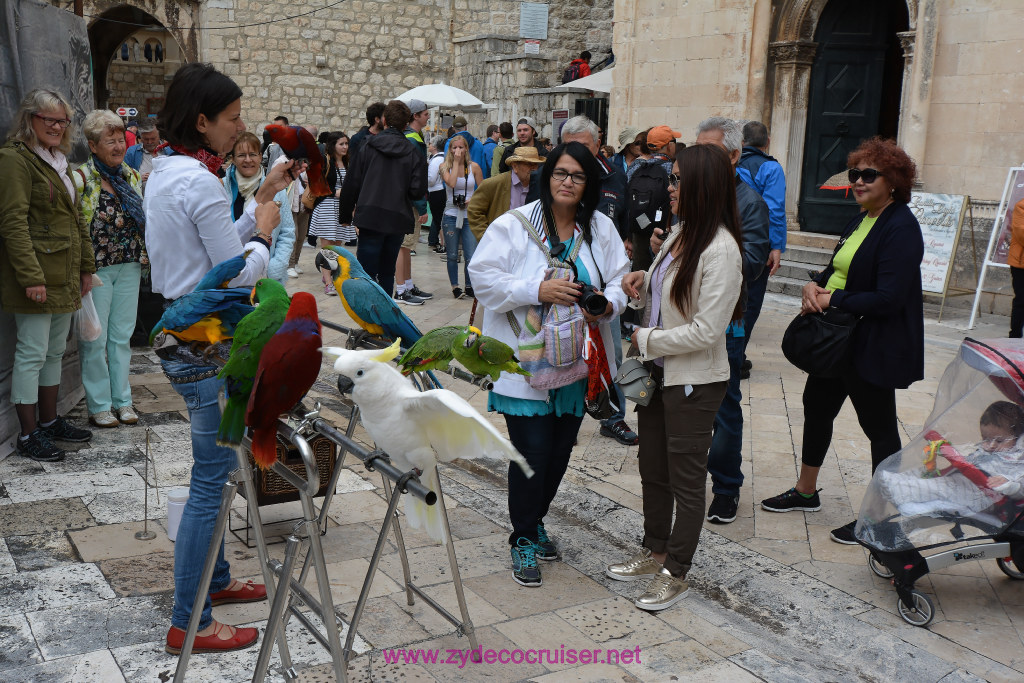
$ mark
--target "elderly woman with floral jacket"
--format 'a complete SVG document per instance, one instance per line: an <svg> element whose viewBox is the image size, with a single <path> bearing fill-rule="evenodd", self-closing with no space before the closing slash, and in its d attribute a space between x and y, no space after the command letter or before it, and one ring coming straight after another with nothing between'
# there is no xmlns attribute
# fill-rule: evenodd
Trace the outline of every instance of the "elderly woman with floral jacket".
<svg viewBox="0 0 1024 683"><path fill-rule="evenodd" d="M65 154L70 151L73 130L71 124L72 110L66 99L52 90L33 90L21 101L7 141L0 150L0 307L14 315L17 333L11 395L22 430L16 445L17 453L34 460L50 462L62 460L65 452L52 441L88 441L92 433L72 425L56 413L62 362L73 312L81 308L81 297L90 290L95 263L87 227L80 224L75 204L75 192Z"/></svg>
<svg viewBox="0 0 1024 683"><path fill-rule="evenodd" d="M144 240L145 216L143 211L140 174L124 161L126 148L124 123L110 110L95 110L86 115L83 130L92 155L71 175L76 185L81 224L89 229L99 278L104 285L94 291L93 297L103 330L94 341L82 341L82 371L90 422L96 426L106 428L138 423L138 416L133 409L129 373L131 355L130 342L136 323L142 269L148 266Z"/></svg>

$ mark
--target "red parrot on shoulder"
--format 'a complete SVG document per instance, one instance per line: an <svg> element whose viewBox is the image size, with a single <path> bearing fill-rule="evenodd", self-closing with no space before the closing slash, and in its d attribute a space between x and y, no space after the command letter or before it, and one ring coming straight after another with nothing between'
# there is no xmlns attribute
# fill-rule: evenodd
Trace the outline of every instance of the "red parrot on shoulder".
<svg viewBox="0 0 1024 683"><path fill-rule="evenodd" d="M312 134L300 126L286 126L278 124L271 124L264 127L270 136L272 141L280 145L286 157L292 160L306 160L309 164L307 171L307 176L312 194L317 197L330 196L333 192L326 180L326 168L317 143Z"/></svg>
<svg viewBox="0 0 1024 683"><path fill-rule="evenodd" d="M253 429L252 450L255 461L263 469L269 468L276 459L277 418L290 410L308 391L318 377L321 365L322 328L319 320L315 298L307 292L298 292L293 297L284 322L263 348L260 358L248 404L245 423Z"/></svg>

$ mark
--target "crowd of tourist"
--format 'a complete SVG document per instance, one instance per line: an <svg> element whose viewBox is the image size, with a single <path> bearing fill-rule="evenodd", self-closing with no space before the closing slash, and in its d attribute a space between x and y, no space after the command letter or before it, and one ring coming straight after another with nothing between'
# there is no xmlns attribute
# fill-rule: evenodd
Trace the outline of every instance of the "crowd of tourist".
<svg viewBox="0 0 1024 683"><path fill-rule="evenodd" d="M279 145L245 130L241 88L207 64L188 64L175 73L160 113L138 124L138 143L128 147L125 121L108 110L90 111L81 125L91 156L74 170L66 159L77 131L71 107L60 93L39 89L25 96L0 157L0 305L16 319L17 340L11 398L21 424L17 453L40 462L63 459L62 441L87 441L92 433L56 414L61 365L73 314L90 294L104 329L98 338L81 344L82 376L90 425L104 429L137 422L129 381L130 345L142 280L169 302L191 291L210 266L248 251L247 264L231 285L250 286L264 276L286 282L302 273L302 243L315 243L325 295L334 295L335 245L351 249L366 273L403 305L422 305L434 296L415 285L412 268L422 225L428 225L426 247L443 256L453 297L479 300L482 332L517 348L529 326L556 309L565 313L570 337L590 326L614 374L624 355L641 360L658 387L651 402L638 406L636 431L626 421L627 402L619 386L610 387L612 410L599 416L601 435L638 447L644 518L641 546L634 556L605 568L610 579L648 582L636 605L645 610L665 610L683 597L703 522L727 524L735 520L743 481L741 382L752 366L744 357L768 284L786 248L785 179L764 124L711 115L698 125L689 147L671 125L623 128L610 148L597 124L583 115L570 118L546 140L530 115L470 132L466 118L454 117L449 133L429 137L430 109L421 100L378 102L366 108L366 124L352 135L305 126L319 141L328 195L308 198L312 167L289 158ZM920 227L907 206L916 168L895 142L872 138L849 156L849 179L862 212L851 220L829 267L803 289L802 314L837 308L860 315L852 364L841 377L807 377L801 472L793 488L761 503L768 511L819 510L816 481L840 408L849 397L871 444L873 468L900 448L894 392L923 377ZM575 356L540 380L504 373L491 389L487 408L503 415L511 441L536 473L528 480L516 465L508 468L510 541L513 579L525 587L543 584L539 561L556 561L561 551L544 526L587 410L587 377L574 374ZM234 452L215 444L220 383L206 356L183 345L161 355L162 370L186 403L191 420L193 466L189 498L175 544L175 598L167 649L180 650L225 480L235 463ZM214 622L210 605L266 599L263 585L235 581L222 555L204 608L195 652L250 646L259 633ZM831 532L837 543L853 543L851 523ZM583 292L596 293L597 308L579 308ZM713 499L707 506L704 482L711 473ZM585 76L582 60L572 74Z"/></svg>

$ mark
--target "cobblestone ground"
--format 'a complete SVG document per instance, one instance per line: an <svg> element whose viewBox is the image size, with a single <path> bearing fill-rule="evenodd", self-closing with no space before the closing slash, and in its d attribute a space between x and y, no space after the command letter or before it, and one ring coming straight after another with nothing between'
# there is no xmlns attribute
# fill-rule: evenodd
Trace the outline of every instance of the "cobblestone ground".
<svg viewBox="0 0 1024 683"><path fill-rule="evenodd" d="M385 649L441 650L469 648L451 625L422 603L407 606L396 548L390 542L375 579L350 670L350 680L728 681L907 680L921 681L1022 680L1023 674L1024 584L1009 580L989 561L932 573L917 585L935 599L938 614L929 629L913 628L898 618L894 590L868 570L863 549L832 543L827 532L854 517L869 479L869 450L850 407L837 419L835 441L822 471L823 509L818 513L766 514L754 502L793 486L798 462L803 376L783 359L778 341L799 303L770 294L748 352L754 365L750 381L743 381L745 482L737 522L705 529L690 578L692 591L681 603L659 614L643 613L630 603L642 586L607 580L602 567L635 551L642 520L636 450L599 436L596 422L587 419L547 528L562 548L563 561L543 564L544 586L521 588L509 578L504 474L500 466L461 463L441 469L470 614L484 650L600 650L592 661L496 664L387 663ZM138 348L133 359L133 388L140 425L103 431L61 463L40 465L13 455L0 463L0 681L168 681L177 660L162 650L171 607L173 544L165 537L166 491L188 483L190 451L184 405L169 387L151 353ZM323 538L334 600L347 615L352 612L386 506L379 477L350 460L331 510L331 527ZM897 394L904 438L915 435L931 407L937 382L963 335L955 321L938 324L931 313L927 328L927 379ZM422 244L413 264L418 284L437 296L423 307L405 309L422 329L468 320L471 302L451 299L443 263ZM414 581L455 614L457 609L445 552L417 532L405 531ZM249 681L257 649L221 655L196 655L189 666L188 681ZM291 622L289 642L300 681L333 680L326 652ZM323 318L348 323L337 298L325 296L312 269L312 249L302 252L306 273L288 285L316 293ZM215 617L230 624L264 625L269 606L263 604L216 607ZM226 550L236 578L258 577L256 552L230 535ZM147 542L134 539L144 520L144 458L147 427L157 471L151 473L148 518L158 538ZM327 366L317 392L328 418L347 424ZM264 508L271 534L281 534L300 513L297 503ZM483 410L487 396L470 385L450 381L453 388ZM989 317L973 337L1001 336L1006 320ZM242 502L237 500L233 526L244 526ZM633 651L616 662L609 650ZM275 655L272 678L282 680ZM282 557L283 545L273 545L271 555Z"/></svg>

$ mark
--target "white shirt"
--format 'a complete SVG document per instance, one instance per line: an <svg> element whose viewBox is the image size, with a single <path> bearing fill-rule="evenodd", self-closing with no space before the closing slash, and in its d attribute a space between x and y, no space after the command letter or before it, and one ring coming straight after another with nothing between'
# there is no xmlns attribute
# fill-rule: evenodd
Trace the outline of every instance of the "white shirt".
<svg viewBox="0 0 1024 683"><path fill-rule="evenodd" d="M216 264L242 254L246 250L251 249L244 269L228 286L250 286L266 275L269 258L268 249L260 242L249 240L255 228L255 202L247 207L238 221L232 222L229 197L219 178L196 159L179 154L155 158L143 202L146 218L146 246L151 265L152 290L169 299L175 299L193 290L203 276Z"/></svg>
<svg viewBox="0 0 1024 683"><path fill-rule="evenodd" d="M544 254L529 236L519 220L509 212L496 219L487 229L476 248L468 267L476 298L484 308L482 332L518 349L517 338L507 320L506 312L511 311L522 326L530 306L539 305L539 288L548 265ZM612 377L616 372L613 337L610 324L625 308L627 299L621 287L621 280L629 271L629 263L621 238L611 220L596 210L591 223L592 243L583 245L576 259L584 264L595 285L599 287L598 276L603 280L603 293L612 305L612 317L600 319L599 325ZM503 372L492 390L504 396L546 401L548 392L531 388L524 376ZM534 201L518 210L536 226L540 225L540 201Z"/></svg>
<svg viewBox="0 0 1024 683"><path fill-rule="evenodd" d="M428 187L428 192L433 192L439 190L444 189L445 185L440 173L440 167L444 160L444 153L437 153L428 160L428 173L427 177Z"/></svg>

